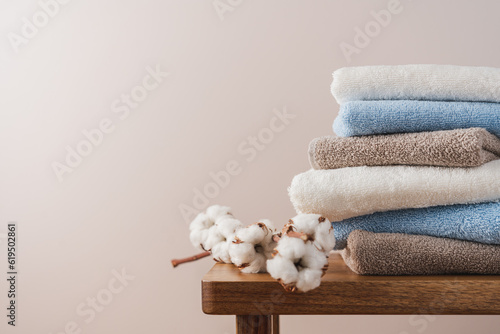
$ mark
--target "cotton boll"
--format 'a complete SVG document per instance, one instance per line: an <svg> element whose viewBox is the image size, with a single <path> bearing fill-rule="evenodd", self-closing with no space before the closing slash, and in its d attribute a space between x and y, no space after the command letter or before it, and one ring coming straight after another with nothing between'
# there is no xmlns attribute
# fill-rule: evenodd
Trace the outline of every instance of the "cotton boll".
<svg viewBox="0 0 500 334"><path fill-rule="evenodd" d="M321 216L317 214L300 214L291 219L291 223L296 227L296 231L300 232L304 232L304 233L313 235L319 223L319 218L320 220Z"/></svg>
<svg viewBox="0 0 500 334"><path fill-rule="evenodd" d="M192 230L190 234L190 240L194 247L201 250L206 250L203 245L204 245L208 237L208 230Z"/></svg>
<svg viewBox="0 0 500 334"><path fill-rule="evenodd" d="M296 286L300 291L305 292L309 291L316 288L320 286L322 274L321 270L307 268L299 271Z"/></svg>
<svg viewBox="0 0 500 334"><path fill-rule="evenodd" d="M257 222L264 224L268 229L270 231L273 233L277 232L273 222L267 219L262 219Z"/></svg>
<svg viewBox="0 0 500 334"><path fill-rule="evenodd" d="M334 235L333 228L329 220L325 219L324 221L320 223L317 227L314 235L315 239L315 243L320 247L322 251L328 254L332 251L335 245L336 240Z"/></svg>
<svg viewBox="0 0 500 334"><path fill-rule="evenodd" d="M190 226L190 239L194 247L201 249L203 249L206 241L208 237L208 231L213 225L213 223L205 213L199 213L191 223Z"/></svg>
<svg viewBox="0 0 500 334"><path fill-rule="evenodd" d="M292 261L277 254L275 257L267 261L267 271L274 279L281 280L282 283L287 284L295 283L298 278L298 272L297 268Z"/></svg>
<svg viewBox="0 0 500 334"><path fill-rule="evenodd" d="M205 213L199 213L195 218L190 224L190 229L191 231L208 229L209 228L213 225L213 221L211 221Z"/></svg>
<svg viewBox="0 0 500 334"><path fill-rule="evenodd" d="M248 264L254 260L256 255L255 247L253 244L242 242L237 243L232 241L229 247L229 253L232 261L235 265L240 266L244 264Z"/></svg>
<svg viewBox="0 0 500 334"><path fill-rule="evenodd" d="M260 253L256 253L255 256L254 260L250 262L248 266L246 266L243 268L241 268L241 272L246 273L254 273L265 272L266 270L266 263L267 259L264 255Z"/></svg>
<svg viewBox="0 0 500 334"><path fill-rule="evenodd" d="M201 213L197 215L190 225L190 238L192 243L195 247L210 251L220 242L225 242L228 238L232 237L237 230L242 227L242 223L238 220L234 218L230 212L230 208L225 206L213 205L207 209L205 213Z"/></svg>
<svg viewBox="0 0 500 334"><path fill-rule="evenodd" d="M318 215L306 214L308 215L299 215L290 221L282 231L283 235L277 244L275 257L268 261L267 268L274 278L278 279L283 286L288 291L293 291L297 289L304 292L314 289L320 285L324 267L328 264L327 254L323 250L323 248L333 247L334 237L332 242L330 231L329 222L324 218ZM290 265L293 265L297 274L292 279L284 280L286 274L291 272ZM315 241L314 237L319 237L319 242Z"/></svg>
<svg viewBox="0 0 500 334"><path fill-rule="evenodd" d="M304 256L300 259L300 264L302 267L321 270L328 262L326 255L321 251L317 249L315 245L311 243L307 243L305 249L306 250Z"/></svg>
<svg viewBox="0 0 500 334"><path fill-rule="evenodd" d="M215 225L208 230L208 236L203 245L204 248L209 251L218 243L220 242L224 242L226 240L220 233Z"/></svg>
<svg viewBox="0 0 500 334"><path fill-rule="evenodd" d="M307 234L311 236L315 243L321 250L327 254L334 248L335 244L335 239L332 227L330 221L320 215L316 214L300 214L295 217L291 219L291 221L297 232L302 232Z"/></svg>
<svg viewBox="0 0 500 334"><path fill-rule="evenodd" d="M206 209L206 214L209 218L211 220L215 222L217 219L223 216L228 215L232 216L231 209L230 207L218 205L212 205Z"/></svg>
<svg viewBox="0 0 500 334"><path fill-rule="evenodd" d="M209 231L214 228L214 221L212 221L206 213L199 213L195 218L190 224L190 239L193 245L197 248L208 250L214 245L212 240L209 247L207 249L207 241L211 236L213 239L213 235L216 230Z"/></svg>
<svg viewBox="0 0 500 334"><path fill-rule="evenodd" d="M277 243L272 239L272 234L268 239L266 235L266 237L260 244L263 250L263 252L266 256L268 258L272 258L272 255L276 247L277 247Z"/></svg>
<svg viewBox="0 0 500 334"><path fill-rule="evenodd" d="M228 215L220 217L216 222L215 225L217 226L219 233L227 239L231 239L234 235L239 229L243 228L243 226L242 222L229 215Z"/></svg>
<svg viewBox="0 0 500 334"><path fill-rule="evenodd" d="M256 244L260 243L264 238L265 238L266 234L270 233L264 225L261 226L257 223L249 226L245 228L239 230L236 234L237 237L242 241L247 243Z"/></svg>
<svg viewBox="0 0 500 334"><path fill-rule="evenodd" d="M252 267L243 272L254 272L258 267L259 272L265 270L265 261L261 260L271 258L272 247L275 243L272 239L274 228L269 220L265 220L237 230L232 245L230 245L229 251L232 260L237 266L241 267L246 264ZM261 261L257 263L254 261Z"/></svg>
<svg viewBox="0 0 500 334"><path fill-rule="evenodd" d="M212 255L215 260L219 262L228 263L232 263L231 258L229 254L230 241L226 241L224 242L220 242L215 245L212 249Z"/></svg>
<svg viewBox="0 0 500 334"><path fill-rule="evenodd" d="M275 228L273 223L269 220L265 219L263 219L259 221L259 222L265 225L268 231L263 239L259 243L262 247L264 252L268 258L271 258L272 253L277 244L273 239L273 236L278 233L277 232L276 228Z"/></svg>
<svg viewBox="0 0 500 334"><path fill-rule="evenodd" d="M279 242L277 243L276 250L282 257L289 259L293 262L297 261L305 255L306 249L306 245L302 239L294 238L283 236Z"/></svg>

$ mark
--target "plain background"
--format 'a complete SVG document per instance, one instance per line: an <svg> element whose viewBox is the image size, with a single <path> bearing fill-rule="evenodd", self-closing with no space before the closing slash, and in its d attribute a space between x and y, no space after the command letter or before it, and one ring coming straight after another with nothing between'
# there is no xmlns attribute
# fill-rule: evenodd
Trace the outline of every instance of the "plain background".
<svg viewBox="0 0 500 334"><path fill-rule="evenodd" d="M201 310L200 280L214 263L209 258L174 270L168 260L195 253L188 239L188 224L180 213L180 204L192 205L195 189L202 190L211 180L209 173L222 170L229 161L236 160L242 168L209 203L231 205L237 218L249 223L267 217L280 224L295 215L286 192L292 176L309 168L306 152L310 139L329 134L338 106L329 91L332 71L345 66L422 63L473 65L500 67L499 19L500 1L463 1L401 0L402 12L394 16L349 63L340 50L340 43L354 44L355 30L374 20L370 12L388 8L388 0L232 1L231 10L219 16L211 0L186 1L74 0L67 4L16 53L7 37L9 33L20 34L24 16L30 18L41 9L37 1L1 0L0 5L1 40L0 77L0 233L5 234L8 221L19 222L18 326L11 329L2 310L1 333L61 333L68 322L74 321L84 333L233 333L235 320L230 316L205 316ZM371 333L375 334L498 333L500 316L285 316L281 318L283 333ZM84 138L82 131L96 128L103 119L110 118L116 127L59 183L52 166L54 162L64 163L67 145L74 149ZM112 110L112 103L141 83L149 67L158 66L171 74L122 121ZM237 149L268 126L274 110L285 109L296 117L249 161ZM113 270L123 270L135 277L122 291L105 300L107 304L91 321L77 314L76 308L89 298L106 296ZM7 285L3 278L0 284L0 304L5 310ZM6 272L6 242L0 239L2 272Z"/></svg>

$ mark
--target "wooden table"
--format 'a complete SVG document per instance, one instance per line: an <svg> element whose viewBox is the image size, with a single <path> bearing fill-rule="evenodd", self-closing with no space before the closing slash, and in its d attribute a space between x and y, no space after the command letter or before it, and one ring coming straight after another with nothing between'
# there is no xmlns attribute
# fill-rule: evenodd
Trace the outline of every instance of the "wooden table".
<svg viewBox="0 0 500 334"><path fill-rule="evenodd" d="M279 333L279 315L362 314L500 314L500 276L457 275L429 276L363 276L353 273L345 264L339 254L333 254L329 259L329 268L323 279L320 287L307 293L288 293L268 274L243 274L232 264L216 264L202 279L202 307L205 314L228 315L236 315L237 333Z"/></svg>

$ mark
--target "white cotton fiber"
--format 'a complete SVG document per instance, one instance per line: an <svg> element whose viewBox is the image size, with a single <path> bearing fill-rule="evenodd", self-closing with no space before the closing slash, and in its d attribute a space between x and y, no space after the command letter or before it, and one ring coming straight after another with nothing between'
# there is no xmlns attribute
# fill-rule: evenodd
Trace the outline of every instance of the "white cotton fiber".
<svg viewBox="0 0 500 334"><path fill-rule="evenodd" d="M293 226L295 231L305 233L311 236L317 246L324 252L328 254L334 248L335 244L335 239L332 226L330 221L320 215L316 214L300 214L289 220L290 221L289 225Z"/></svg>
<svg viewBox="0 0 500 334"><path fill-rule="evenodd" d="M335 246L336 242L333 229L331 222L327 218L322 222L320 222L316 229L314 236L315 238L315 242L320 248L324 252L328 254Z"/></svg>
<svg viewBox="0 0 500 334"><path fill-rule="evenodd" d="M320 285L323 270L328 264L327 258L329 253L333 248L335 244L335 240L330 221L320 215L314 214L301 214L289 220L289 222L282 231L283 235L277 244L274 258L267 261L267 269L272 276L280 281L287 291L292 291L296 288L304 292L314 289Z"/></svg>
<svg viewBox="0 0 500 334"><path fill-rule="evenodd" d="M246 243L257 244L261 242L269 231L261 227L256 224L253 224L249 226L238 231L237 236L241 241Z"/></svg>
<svg viewBox="0 0 500 334"><path fill-rule="evenodd" d="M237 266L241 266L245 264L249 264L250 262L254 260L256 251L255 250L255 246L252 244L243 242L241 243L236 243L232 241L229 247L229 253L233 263Z"/></svg>
<svg viewBox="0 0 500 334"><path fill-rule="evenodd" d="M316 288L320 286L322 274L322 270L309 269L306 269L299 271L296 286L299 290L305 292Z"/></svg>
<svg viewBox="0 0 500 334"><path fill-rule="evenodd" d="M272 277L283 282L283 283L288 284L295 283L298 279L298 272L297 268L292 261L286 258L280 256L276 256L271 260L267 260L267 270Z"/></svg>
<svg viewBox="0 0 500 334"><path fill-rule="evenodd" d="M309 242L306 245L306 251L299 264L304 267L321 270L328 262L326 255L324 253L317 249L315 245Z"/></svg>
<svg viewBox="0 0 500 334"><path fill-rule="evenodd" d="M318 224L319 224L319 220L321 216L316 214L299 214L288 221L296 227L296 231L301 232L303 232L311 235L315 233L315 230Z"/></svg>
<svg viewBox="0 0 500 334"><path fill-rule="evenodd" d="M219 262L228 263L232 263L231 258L229 254L229 247L231 242L227 240L226 241L217 243L212 249L212 255L214 259L215 260Z"/></svg>
<svg viewBox="0 0 500 334"><path fill-rule="evenodd" d="M206 213L210 220L215 221L221 217L227 215L232 216L231 209L230 207L217 205L214 205L207 208Z"/></svg>
<svg viewBox="0 0 500 334"><path fill-rule="evenodd" d="M240 221L231 216L227 215L228 216L223 216L219 219L217 221L216 225L219 231L219 233L227 239L232 238L238 229L243 228L243 223Z"/></svg>
<svg viewBox="0 0 500 334"><path fill-rule="evenodd" d="M207 209L206 213L201 213L197 215L190 225L190 240L195 247L210 251L220 242L224 242L229 238L233 236L237 229L241 227L242 223L231 215L229 207L214 205Z"/></svg>
<svg viewBox="0 0 500 334"><path fill-rule="evenodd" d="M203 245L206 250L210 251L216 244L220 242L224 242L226 240L220 233L215 225L208 230L208 236Z"/></svg>
<svg viewBox="0 0 500 334"><path fill-rule="evenodd" d="M243 266L245 267L240 268L241 272L246 273L251 273L266 272L266 263L267 259L264 255L260 253L256 253L253 260L250 262L248 266Z"/></svg>
<svg viewBox="0 0 500 334"><path fill-rule="evenodd" d="M251 273L264 272L266 269L266 260L271 257L271 253L275 245L275 241L272 241L272 237L275 231L271 222L267 220L261 221L243 228L238 229L229 248L229 253L234 264L238 266L244 273Z"/></svg>
<svg viewBox="0 0 500 334"><path fill-rule="evenodd" d="M306 246L303 240L296 238L291 238L284 235L278 243L277 242L276 250L282 257L290 259L293 262L297 261L305 255L306 250Z"/></svg>

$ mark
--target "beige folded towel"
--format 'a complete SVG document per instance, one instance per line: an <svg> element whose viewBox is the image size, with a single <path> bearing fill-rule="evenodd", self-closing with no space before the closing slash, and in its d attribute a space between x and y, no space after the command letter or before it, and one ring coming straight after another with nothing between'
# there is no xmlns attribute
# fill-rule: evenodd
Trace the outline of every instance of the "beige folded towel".
<svg viewBox="0 0 500 334"><path fill-rule="evenodd" d="M475 167L500 158L500 139L482 128L470 128L442 131L363 136L359 137L342 137L328 136L314 139L309 146L309 159L313 169L331 169L360 166L407 165L418 165L456 167Z"/></svg>
<svg viewBox="0 0 500 334"><path fill-rule="evenodd" d="M411 235L396 233L374 233L361 230L355 230L348 236L347 248L343 250L342 255L346 264L356 273L364 275L425 275L448 274L500 274L500 246L490 245L468 241L419 235Z"/></svg>

